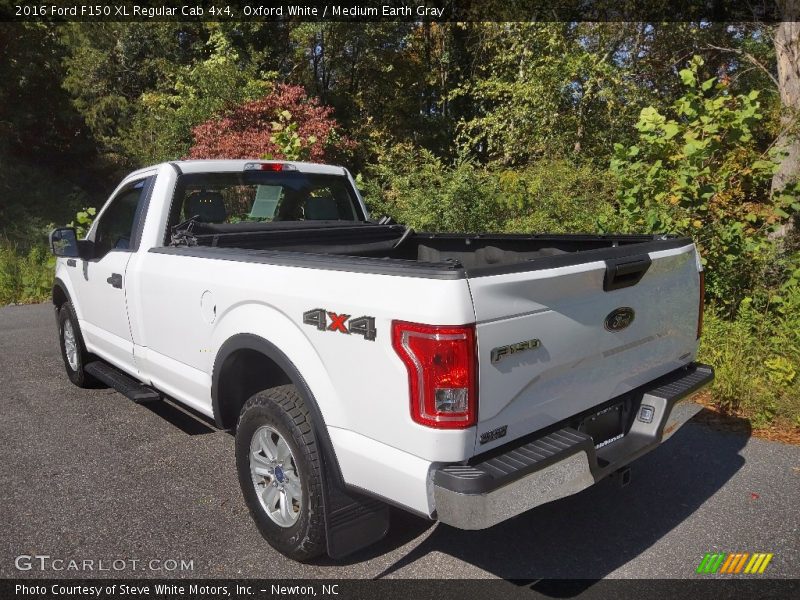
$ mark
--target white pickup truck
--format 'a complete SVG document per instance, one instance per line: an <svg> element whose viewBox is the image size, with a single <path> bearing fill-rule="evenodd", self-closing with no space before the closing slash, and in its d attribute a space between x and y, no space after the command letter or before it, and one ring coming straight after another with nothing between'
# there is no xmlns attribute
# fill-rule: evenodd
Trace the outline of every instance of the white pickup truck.
<svg viewBox="0 0 800 600"><path fill-rule="evenodd" d="M167 162L132 173L114 191L82 241L70 227L53 230L50 246L58 257L53 296L63 357L69 379L78 386L108 384L136 402L174 400L213 420L219 428L235 430L236 465L243 496L263 537L284 555L303 561L325 552L339 558L382 538L388 529L388 503L462 529L484 529L537 506L577 492L614 473L626 481L630 462L656 447L699 410L694 403L680 402L713 380L713 369L694 362L702 319L702 270L692 239L668 236L594 235L462 235L423 233L384 220L372 221L350 174L342 167L294 162L224 160Z"/></svg>

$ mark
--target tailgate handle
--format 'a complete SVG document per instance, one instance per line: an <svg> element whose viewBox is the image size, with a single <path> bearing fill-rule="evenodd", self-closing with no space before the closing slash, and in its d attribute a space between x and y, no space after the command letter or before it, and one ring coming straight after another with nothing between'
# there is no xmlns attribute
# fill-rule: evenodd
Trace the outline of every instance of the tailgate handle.
<svg viewBox="0 0 800 600"><path fill-rule="evenodd" d="M636 285L642 278L650 267L652 262L648 254L636 257L629 257L618 259L611 259L606 261L606 268L603 286L604 291L610 291Z"/></svg>

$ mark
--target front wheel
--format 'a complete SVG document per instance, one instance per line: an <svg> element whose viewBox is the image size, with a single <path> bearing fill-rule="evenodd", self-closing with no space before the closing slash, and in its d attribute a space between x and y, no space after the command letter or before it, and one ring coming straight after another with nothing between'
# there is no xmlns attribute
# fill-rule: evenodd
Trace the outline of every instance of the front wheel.
<svg viewBox="0 0 800 600"><path fill-rule="evenodd" d="M70 302L65 302L59 310L57 318L61 353L67 374L71 382L81 388L87 388L97 386L97 381L83 369L89 360L90 356L86 350L74 310Z"/></svg>
<svg viewBox="0 0 800 600"><path fill-rule="evenodd" d="M241 411L236 433L236 459L239 481L246 504L262 536L277 550L289 558L300 561L308 560L323 553L325 546L325 531L322 496L322 466L309 415L302 397L294 386L288 385L274 388L257 393L248 400Z"/></svg>

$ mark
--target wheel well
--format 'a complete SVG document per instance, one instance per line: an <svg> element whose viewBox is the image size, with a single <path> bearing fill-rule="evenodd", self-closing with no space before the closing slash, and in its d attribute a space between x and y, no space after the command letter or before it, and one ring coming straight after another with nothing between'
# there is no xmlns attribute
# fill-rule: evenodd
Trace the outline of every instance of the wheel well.
<svg viewBox="0 0 800 600"><path fill-rule="evenodd" d="M291 378L277 363L257 350L247 348L243 348L233 352L226 357L220 366L219 378L217 382L217 389L219 414L215 415L219 425L226 429L235 427L242 407L249 398L256 393L269 388L293 383Z"/></svg>
<svg viewBox="0 0 800 600"><path fill-rule="evenodd" d="M61 285L57 284L53 286L52 295L52 301L53 305L59 308L66 302L70 299Z"/></svg>

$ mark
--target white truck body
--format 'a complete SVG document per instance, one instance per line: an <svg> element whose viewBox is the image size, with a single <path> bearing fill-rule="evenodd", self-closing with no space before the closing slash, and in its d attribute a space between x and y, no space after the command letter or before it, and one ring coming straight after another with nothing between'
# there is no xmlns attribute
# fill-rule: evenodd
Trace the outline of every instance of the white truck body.
<svg viewBox="0 0 800 600"><path fill-rule="evenodd" d="M179 178L194 174L244 172L255 161L191 161L158 165L129 175L110 198L139 181L149 189L138 223L137 248L115 249L98 259L59 257L56 269L58 296L72 302L87 351L130 377L230 428L220 412L227 391L215 388L215 369L220 370L224 345L239 336L252 336L271 343L297 369L315 402L346 488L464 528L482 528L536 505L582 489L606 474L607 459L591 465L593 451L609 453L629 442L645 424L630 414L618 438L586 445L562 460L498 488L511 496L484 490L437 489L436 471L444 466L467 468L497 453L569 424L569 420L640 390L632 408L613 408L626 414L640 405L650 383L689 370L699 382L680 397L650 402L655 414L652 435L655 445L675 430L664 431L671 412L677 426L686 420L670 405L711 380L710 370L698 379L695 363L701 279L696 249L690 240L644 238L631 242L591 237L592 248L483 269L468 269L453 260L435 265L420 253L418 265L401 259L224 246L212 231L209 244L174 246L169 240L170 218ZM409 371L391 341L394 322L449 326L474 326L476 338L477 414L469 427L443 429L418 423L409 412ZM315 309L374 319L374 338L313 327L304 322L304 313ZM295 172L330 175L346 179L363 215L359 223L365 232L382 226L366 223L367 211L348 172L344 168L304 163L280 163ZM622 288L603 290L615 261L624 263L619 278L626 278L624 248L632 248L643 267ZM108 210L107 204L86 237L91 241ZM461 237L459 244L482 244L483 236ZM516 236L514 248L537 236ZM353 224L327 223L331 230Z"/></svg>

